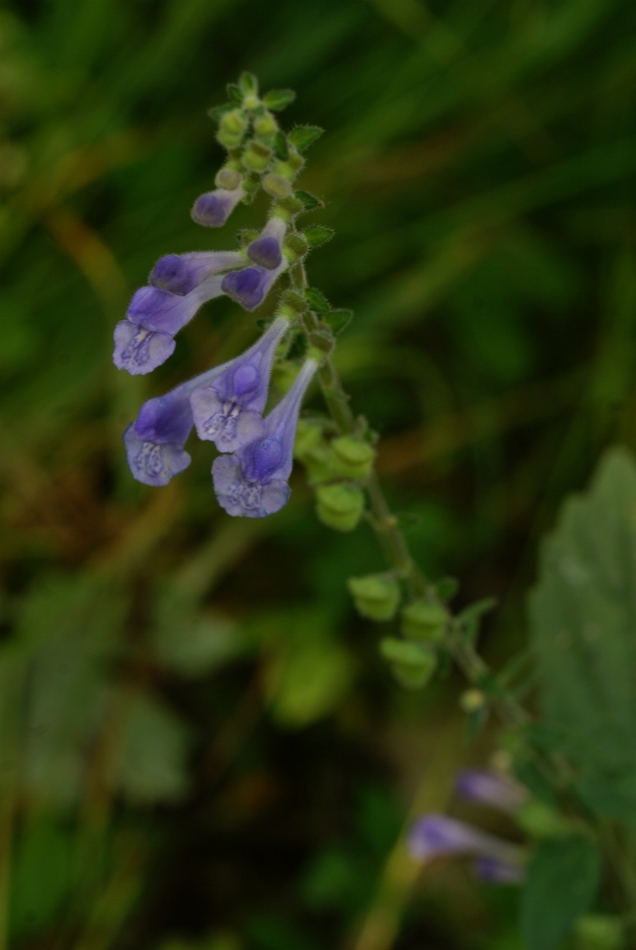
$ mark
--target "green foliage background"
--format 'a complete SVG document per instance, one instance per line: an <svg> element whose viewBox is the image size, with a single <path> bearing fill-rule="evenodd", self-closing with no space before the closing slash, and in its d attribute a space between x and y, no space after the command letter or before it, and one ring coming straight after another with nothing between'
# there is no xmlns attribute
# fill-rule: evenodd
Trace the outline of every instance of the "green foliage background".
<svg viewBox="0 0 636 950"><path fill-rule="evenodd" d="M552 524L563 493L583 485L606 443L634 445L635 181L636 9L626 0L273 0L18 0L0 5L0 472L2 476L0 712L0 929L17 948L204 950L389 949L516 950L517 895L475 884L461 865L438 866L419 878L398 843L404 816L448 806L453 772L467 761L485 763L493 736L469 746L457 706L459 680L450 675L424 695L399 692L377 654L377 631L353 615L344 578L382 567L367 528L339 537L317 523L302 472L296 473L290 506L265 522L233 521L217 508L210 488L208 447L194 444L192 466L167 488L151 490L132 482L120 438L142 401L237 353L254 338L254 319L226 301L215 301L180 335L175 357L150 377L132 378L111 366L112 328L155 260L164 253L233 245L228 235L265 209L240 209L222 233L203 233L187 215L195 196L210 188L222 154L205 113L243 68L256 72L264 86L292 86L299 94L284 120L324 126L300 184L327 201L317 220L336 229L336 239L309 259L311 279L333 303L356 311L335 358L356 405L383 437L378 466L396 509L418 515L408 537L426 572L460 578L459 604L494 594L501 607L486 626L484 650L497 666L525 643L524 595L534 576L538 537Z"/></svg>

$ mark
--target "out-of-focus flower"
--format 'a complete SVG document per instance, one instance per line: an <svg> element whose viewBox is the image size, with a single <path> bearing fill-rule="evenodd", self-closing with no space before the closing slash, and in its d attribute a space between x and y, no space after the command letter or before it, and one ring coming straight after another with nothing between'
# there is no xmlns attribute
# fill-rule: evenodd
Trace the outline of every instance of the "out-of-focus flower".
<svg viewBox="0 0 636 950"><path fill-rule="evenodd" d="M455 784L455 789L458 795L466 800L489 806L510 814L515 814L528 800L528 792L523 786L511 777L501 775L496 772L488 770L464 770L458 774Z"/></svg>

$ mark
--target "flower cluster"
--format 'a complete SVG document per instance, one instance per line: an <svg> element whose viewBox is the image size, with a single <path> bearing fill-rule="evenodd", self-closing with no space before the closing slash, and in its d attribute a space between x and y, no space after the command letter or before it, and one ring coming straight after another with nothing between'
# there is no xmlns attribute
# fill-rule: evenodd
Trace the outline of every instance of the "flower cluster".
<svg viewBox="0 0 636 950"><path fill-rule="evenodd" d="M297 198L280 201L291 194L290 182L302 164L299 153L287 144L287 162L275 162L276 173L272 173L268 143L279 129L274 118L258 98L247 76L242 93L242 108L224 109L217 138L230 151L230 159L216 176L216 188L198 197L190 213L195 222L206 227L222 227L240 201L249 202L261 185L275 200L263 231L250 236L239 250L167 254L156 263L145 286L133 293L125 318L115 326L113 363L133 375L145 375L163 363L175 349L175 336L208 300L225 295L250 312L259 307L276 281L298 257L298 238L285 245L289 224L299 209ZM219 502L231 516L262 517L278 511L287 501L295 435L303 396L319 364L311 348L286 395L264 416L276 352L297 316L291 307L282 305L261 337L239 357L188 380L162 396L148 400L123 435L132 476L146 485L163 486L192 461L184 446L194 427L200 439L212 441L221 454L212 465L213 483ZM244 150L237 159L239 144Z"/></svg>

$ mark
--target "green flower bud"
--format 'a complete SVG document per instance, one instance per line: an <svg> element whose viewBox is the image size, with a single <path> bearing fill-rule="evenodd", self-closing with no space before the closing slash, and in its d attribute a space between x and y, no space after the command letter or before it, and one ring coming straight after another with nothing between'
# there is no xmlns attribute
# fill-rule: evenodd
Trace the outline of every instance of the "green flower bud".
<svg viewBox="0 0 636 950"><path fill-rule="evenodd" d="M459 700L459 704L462 711L468 714L473 714L482 711L486 704L486 696L481 690L474 688L470 688L462 693Z"/></svg>
<svg viewBox="0 0 636 950"><path fill-rule="evenodd" d="M574 927L575 943L576 950L624 950L626 943L623 925L618 918L600 914L589 914L579 918Z"/></svg>
<svg viewBox="0 0 636 950"><path fill-rule="evenodd" d="M283 245L283 249L285 256L289 263L293 263L305 256L309 248L306 240L301 234L288 234L285 239Z"/></svg>
<svg viewBox="0 0 636 950"><path fill-rule="evenodd" d="M253 171L260 172L264 171L269 163L272 154L271 149L255 141L251 141L243 153L241 160L243 165L247 168Z"/></svg>
<svg viewBox="0 0 636 950"><path fill-rule="evenodd" d="M218 188L229 190L234 190L238 188L242 180L242 174L237 170L227 166L220 169L215 178L215 183Z"/></svg>
<svg viewBox="0 0 636 950"><path fill-rule="evenodd" d="M353 597L356 609L363 616L376 621L387 621L393 618L399 605L401 594L398 582L391 575L383 574L376 574L355 578L350 578L347 582L349 590Z"/></svg>
<svg viewBox="0 0 636 950"><path fill-rule="evenodd" d="M243 113L240 109L234 109L223 114L219 124L219 131L231 135L241 137L244 133L247 127L247 120Z"/></svg>
<svg viewBox="0 0 636 950"><path fill-rule="evenodd" d="M365 505L364 493L357 486L345 484L337 484L333 485L320 485L317 489L317 516L326 525L336 530L345 532L353 530L358 524L363 513Z"/></svg>
<svg viewBox="0 0 636 950"><path fill-rule="evenodd" d="M332 446L339 472L344 476L357 479L367 478L371 473L375 454L372 446L366 441L350 436L343 436L332 440Z"/></svg>
<svg viewBox="0 0 636 950"><path fill-rule="evenodd" d="M429 682L433 675L437 666L437 659L435 653L418 644L393 638L384 638L380 643L380 652L389 663L396 678L402 685L408 688L422 688Z"/></svg>
<svg viewBox="0 0 636 950"><path fill-rule="evenodd" d="M444 607L438 604L419 600L409 604L402 610L401 619L401 630L404 636L414 640L420 640L432 642L438 642L443 638L448 620L448 614Z"/></svg>
<svg viewBox="0 0 636 950"><path fill-rule="evenodd" d="M294 317L305 312L307 308L307 306L303 296L294 291L287 290L282 294L281 301L281 305L288 308L293 313Z"/></svg>
<svg viewBox="0 0 636 950"><path fill-rule="evenodd" d="M278 125L275 119L271 114L268 113L255 119L254 124L254 130L257 137L264 139L267 141L271 140L278 130Z"/></svg>
<svg viewBox="0 0 636 950"><path fill-rule="evenodd" d="M554 808L546 803L536 800L529 800L520 807L517 813L516 818L520 827L529 834L537 838L549 838L558 837L572 832L572 827L568 820Z"/></svg>
<svg viewBox="0 0 636 950"><path fill-rule="evenodd" d="M285 178L275 173L268 173L263 179L262 184L263 188L268 194L277 199L284 199L291 195L292 189L290 182Z"/></svg>
<svg viewBox="0 0 636 950"><path fill-rule="evenodd" d="M216 140L226 149L230 150L240 147L243 137L242 133L227 132L220 128L216 136Z"/></svg>
<svg viewBox="0 0 636 950"><path fill-rule="evenodd" d="M293 456L302 463L306 470L311 484L315 486L323 482L333 480L334 476L333 463L333 456L328 442L324 437L323 426L319 423L301 419L298 424Z"/></svg>

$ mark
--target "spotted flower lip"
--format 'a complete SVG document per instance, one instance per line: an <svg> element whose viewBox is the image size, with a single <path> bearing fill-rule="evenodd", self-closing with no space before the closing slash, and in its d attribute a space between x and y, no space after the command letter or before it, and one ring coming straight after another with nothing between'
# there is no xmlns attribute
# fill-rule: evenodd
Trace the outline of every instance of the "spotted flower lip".
<svg viewBox="0 0 636 950"><path fill-rule="evenodd" d="M207 278L245 265L245 257L241 252L235 251L219 252L194 252L166 255L158 260L149 276L149 284L161 290L182 296L188 294L202 283Z"/></svg>
<svg viewBox="0 0 636 950"><path fill-rule="evenodd" d="M229 296L247 310L252 311L261 305L274 282L277 278L287 267L287 262L283 259L275 269L269 269L256 265L227 273L222 279L222 291Z"/></svg>
<svg viewBox="0 0 636 950"><path fill-rule="evenodd" d="M282 244L287 228L287 223L280 218L274 216L268 222L260 236L247 247L247 256L256 264L267 269L276 269L282 264Z"/></svg>
<svg viewBox="0 0 636 950"><path fill-rule="evenodd" d="M234 190L218 189L203 194L196 199L190 215L196 223L208 227L222 227L225 223L236 206L245 195L244 189L240 186Z"/></svg>
<svg viewBox="0 0 636 950"><path fill-rule="evenodd" d="M250 442L260 438L264 431L265 425L262 415L267 399L272 364L276 348L289 326L288 320L281 316L276 319L256 343L241 355L229 363L226 370L209 385L195 390L191 397L192 411L199 438L213 441L220 452L233 452Z"/></svg>
<svg viewBox="0 0 636 950"><path fill-rule="evenodd" d="M121 320L116 326L114 332L115 345L113 359L115 366L119 369L125 369L132 375L143 375L148 373L168 359L174 351L176 344L174 339L169 334L148 330L127 320Z"/></svg>
<svg viewBox="0 0 636 950"><path fill-rule="evenodd" d="M287 481L291 472L293 446L300 408L305 391L317 368L317 362L311 358L306 360L291 388L265 419L263 435L231 455L223 455L215 460L212 470L214 488L220 505L232 516L258 518L273 514L285 505L289 497L290 491Z"/></svg>
<svg viewBox="0 0 636 950"><path fill-rule="evenodd" d="M130 470L136 480L151 486L163 486L168 484L172 477L187 468L192 458L183 448L194 426L190 404L190 395L195 388L211 382L223 373L228 364L222 364L184 383L162 396L152 398L143 404L135 421L128 426L123 436Z"/></svg>

